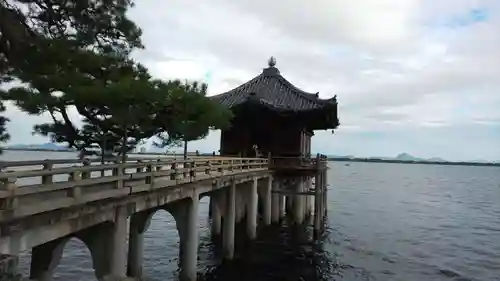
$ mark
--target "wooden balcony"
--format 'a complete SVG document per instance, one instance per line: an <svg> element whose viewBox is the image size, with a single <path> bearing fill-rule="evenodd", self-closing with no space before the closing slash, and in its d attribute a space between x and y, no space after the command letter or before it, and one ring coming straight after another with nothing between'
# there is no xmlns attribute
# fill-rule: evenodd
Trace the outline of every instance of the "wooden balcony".
<svg viewBox="0 0 500 281"><path fill-rule="evenodd" d="M301 172L309 174L318 172L327 168L327 155L318 154L315 158L301 156L295 157L287 157L275 156L277 157L269 156L269 168L279 173L301 173Z"/></svg>

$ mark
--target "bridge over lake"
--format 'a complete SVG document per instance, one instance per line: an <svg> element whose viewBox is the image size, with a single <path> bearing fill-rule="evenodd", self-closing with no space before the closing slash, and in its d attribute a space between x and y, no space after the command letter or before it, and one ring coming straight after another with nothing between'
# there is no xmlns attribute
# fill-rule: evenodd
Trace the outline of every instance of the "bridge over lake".
<svg viewBox="0 0 500 281"><path fill-rule="evenodd" d="M259 217L263 226L279 222L287 210L296 224L303 224L306 217L314 213L314 230L320 234L326 206L326 181L327 158L323 155L311 156L311 140L315 130L333 130L339 126L336 95L323 100L317 93L304 92L284 78L276 66L276 59L271 57L260 75L229 91L209 98L232 111L231 126L221 131L220 156L191 158L186 160L162 159L146 159L114 164L98 164L96 159L82 163L77 160L53 160L3 163L3 170L0 174L0 252L3 256L1 269L5 272L15 273L15 256L22 251L32 249L30 279L48 281L61 256L65 243L73 237L80 239L90 250L97 279L111 278L117 280L129 277L138 278L142 277L143 236L154 213L161 209L170 212L175 219L180 239L180 266L182 279L191 281L196 279L198 239L197 217L200 197L210 196L213 234L222 236L223 257L228 260L234 259L235 222L245 221L247 239L255 239ZM267 155L267 158L247 158L251 155Z"/></svg>
<svg viewBox="0 0 500 281"><path fill-rule="evenodd" d="M101 164L99 159L91 159L83 162L75 159L58 160L1 162L0 184L0 251L5 275L16 271L16 257L21 251L31 250L30 280L51 280L53 271L59 262L66 242L75 237L83 242L90 251L96 276L100 280L123 280L142 277L143 246L144 234L154 213L160 209L168 211L175 219L180 239L179 251L181 276L185 280L195 280L197 271L198 229L197 222L199 200L206 195L210 197L212 223L212 235L222 237L223 259L232 260L234 253L235 223L245 220L247 238L251 240L256 237L258 220L264 225L281 222L287 208L297 224L302 224L313 212L315 230L320 233L325 210L326 178L326 156L319 155L315 158L247 158L214 156L210 157L195 157L184 160L168 158L130 160L124 163L112 164ZM292 177L284 175L292 168L301 175Z"/></svg>

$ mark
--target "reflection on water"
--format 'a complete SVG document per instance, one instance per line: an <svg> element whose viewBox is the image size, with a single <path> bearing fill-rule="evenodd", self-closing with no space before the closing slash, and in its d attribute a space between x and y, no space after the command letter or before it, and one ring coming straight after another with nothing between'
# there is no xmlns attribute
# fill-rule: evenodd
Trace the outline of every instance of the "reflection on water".
<svg viewBox="0 0 500 281"><path fill-rule="evenodd" d="M340 163L331 163L329 173L328 216L326 233L320 241L310 243L311 229L294 229L285 221L283 227L269 227L259 229L258 241L247 243L240 228L237 232L235 260L229 264L220 264L217 243L210 238L208 219L208 198L203 199L199 217L200 233L199 264L200 280L250 280L254 281L279 280L403 280L407 281L442 280L464 281L469 280L500 281L500 169L495 167L482 167L357 163L346 166ZM158 212L154 216L150 227L146 233L144 270L147 280L176 280L178 257L178 236L172 216L165 212ZM77 240L71 240L65 248L64 256L57 270L56 280L95 280L88 250ZM30 259L24 258L24 269Z"/></svg>

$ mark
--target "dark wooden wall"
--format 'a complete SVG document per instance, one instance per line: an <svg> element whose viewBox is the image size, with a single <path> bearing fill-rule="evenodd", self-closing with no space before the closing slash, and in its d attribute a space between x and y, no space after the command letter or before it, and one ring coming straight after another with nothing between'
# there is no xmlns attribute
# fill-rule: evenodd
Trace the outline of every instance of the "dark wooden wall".
<svg viewBox="0 0 500 281"><path fill-rule="evenodd" d="M221 155L229 155L254 156L252 147L255 143L258 147L260 152L265 156L270 152L274 156L304 156L310 154L311 137L312 133L299 128L289 127L277 127L263 124L261 127L239 126L233 126L229 129L222 131L221 138Z"/></svg>
<svg viewBox="0 0 500 281"><path fill-rule="evenodd" d="M311 139L313 132L304 128L305 122L301 122L303 118L295 114L283 114L269 109L251 105L246 105L232 110L234 115L230 128L222 131L221 138L221 146L220 151L221 155L239 155L249 157L255 156L252 147L255 143L264 157L270 152L273 156L285 156L296 157L309 155L311 151Z"/></svg>

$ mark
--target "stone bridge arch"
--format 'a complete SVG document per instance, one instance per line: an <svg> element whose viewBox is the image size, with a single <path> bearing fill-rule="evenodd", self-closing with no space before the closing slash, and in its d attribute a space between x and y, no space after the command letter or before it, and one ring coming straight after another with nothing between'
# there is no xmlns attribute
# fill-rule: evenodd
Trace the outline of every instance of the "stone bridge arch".
<svg viewBox="0 0 500 281"><path fill-rule="evenodd" d="M94 270L96 278L100 280L111 272L111 258L113 247L112 235L114 226L114 222L108 221L48 242L35 247L32 250L30 273L30 279L42 281L48 280L52 280L53 273L55 269L59 264L63 254L64 249L69 240L74 238L80 241L86 246L90 253L92 261L92 266Z"/></svg>

